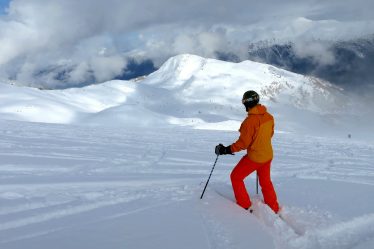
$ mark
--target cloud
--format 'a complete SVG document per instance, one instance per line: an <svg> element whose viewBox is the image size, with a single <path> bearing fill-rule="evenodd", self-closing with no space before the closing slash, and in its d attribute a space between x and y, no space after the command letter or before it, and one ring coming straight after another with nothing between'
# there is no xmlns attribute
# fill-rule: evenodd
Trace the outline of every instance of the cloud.
<svg viewBox="0 0 374 249"><path fill-rule="evenodd" d="M333 65L335 62L335 56L333 52L330 48L331 43L327 43L323 41L315 40L306 40L301 41L298 41L294 44L293 49L296 55L300 58L312 58L316 64L323 65Z"/></svg>
<svg viewBox="0 0 374 249"><path fill-rule="evenodd" d="M298 0L270 1L238 0L227 1L193 0L188 1L172 0L109 0L105 1L93 0L12 0L4 16L0 16L0 79L12 79L25 84L53 87L64 87L92 82L99 82L111 79L125 70L129 59L151 59L157 67L170 56L181 53L192 53L208 57L216 57L218 52L232 53L242 60L246 59L249 42L264 40L285 41L294 40L299 46L295 51L302 56L312 56L320 63L331 63L335 60L328 51L326 40L348 39L374 33L374 16L370 10L374 7L371 0L324 1L320 0L296 1ZM322 42L315 43L316 39Z"/></svg>

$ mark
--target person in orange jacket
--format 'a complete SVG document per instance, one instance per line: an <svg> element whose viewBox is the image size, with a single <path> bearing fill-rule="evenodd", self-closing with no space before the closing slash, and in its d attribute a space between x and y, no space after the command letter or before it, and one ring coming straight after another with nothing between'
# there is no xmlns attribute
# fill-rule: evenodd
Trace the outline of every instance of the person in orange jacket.
<svg viewBox="0 0 374 249"><path fill-rule="evenodd" d="M267 110L265 106L259 104L259 96L256 92L251 90L244 93L242 100L248 114L247 118L243 121L239 129L240 135L237 141L231 145L226 147L221 144L216 146L216 155L222 155L231 154L246 149L247 153L239 162L233 170L230 176L237 204L244 208L252 211L251 206L251 201L244 183L244 179L253 172L257 171L258 176L265 203L276 213L280 212L276 194L271 180L270 173L271 164L273 157L273 151L271 141L274 131L274 118Z"/></svg>

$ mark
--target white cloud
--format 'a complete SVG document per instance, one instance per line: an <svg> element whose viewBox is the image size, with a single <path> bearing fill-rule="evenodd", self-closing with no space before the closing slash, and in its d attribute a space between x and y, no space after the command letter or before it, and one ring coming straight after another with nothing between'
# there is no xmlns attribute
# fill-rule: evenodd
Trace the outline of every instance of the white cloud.
<svg viewBox="0 0 374 249"><path fill-rule="evenodd" d="M224 0L211 1L207 0L192 0L187 2L178 0L108 0L104 1L94 0L12 0L7 15L0 17L0 79L12 77L25 83L43 84L53 86L60 84L75 84L89 80L94 76L99 81L107 80L121 72L126 65L127 57L134 56L151 59L158 65L168 57L180 53L193 53L208 57L214 57L216 51L232 52L244 60L249 42L271 39L281 41L296 40L299 47L295 50L302 56L314 56L316 60L322 63L330 63L334 60L329 53L326 44L322 42L314 44L315 40L347 39L367 34L374 33L374 16L370 10L374 7L373 1L365 0L330 1L314 0L298 1L294 0L276 1L233 0L228 2ZM65 70L67 80L63 83L57 79L54 71L49 68L59 68ZM42 77L37 73L44 72Z"/></svg>
<svg viewBox="0 0 374 249"><path fill-rule="evenodd" d="M298 56L302 58L306 58L308 57L313 58L316 63L322 65L330 65L334 64L335 60L335 58L333 53L329 48L329 43L325 44L327 43L320 41L300 41L300 40L295 43L293 47L294 51Z"/></svg>
<svg viewBox="0 0 374 249"><path fill-rule="evenodd" d="M97 57L93 58L90 62L91 66L91 70L92 70L96 79L100 82L110 79L120 74L125 66L126 62L124 58L120 56L116 55L112 55L114 56L102 57Z"/></svg>

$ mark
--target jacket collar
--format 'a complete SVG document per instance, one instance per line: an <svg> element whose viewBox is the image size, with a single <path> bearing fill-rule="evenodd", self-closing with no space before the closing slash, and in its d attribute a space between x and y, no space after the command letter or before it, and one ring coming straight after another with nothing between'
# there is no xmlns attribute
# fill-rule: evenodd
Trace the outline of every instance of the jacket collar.
<svg viewBox="0 0 374 249"><path fill-rule="evenodd" d="M252 108L248 111L248 115L260 115L265 114L267 110L266 107L260 104L258 104Z"/></svg>

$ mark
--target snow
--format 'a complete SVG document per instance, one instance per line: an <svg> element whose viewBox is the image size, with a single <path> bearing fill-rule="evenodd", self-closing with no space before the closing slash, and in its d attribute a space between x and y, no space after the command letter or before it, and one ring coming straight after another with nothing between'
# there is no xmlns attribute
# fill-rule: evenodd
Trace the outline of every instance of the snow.
<svg viewBox="0 0 374 249"><path fill-rule="evenodd" d="M372 125L360 119L368 108L364 108L359 104L351 102L344 91L318 79L307 77L282 70L269 65L248 61L237 63L225 62L186 54L171 58L158 70L141 81L112 81L97 85L81 88L61 90L41 90L0 84L0 117L13 120L54 123L73 124L121 125L132 126L140 120L141 125L148 126L151 122L161 126L178 124L200 129L214 129L216 123L221 129L230 130L237 130L237 124L243 120L243 108L239 100L244 92L250 89L258 91L261 95L262 101L277 118L278 130L287 131L303 130L308 129L313 130L317 125L319 131L328 129L327 135L331 132L350 133L358 126L369 130ZM305 119L313 119L313 122L299 122L301 116Z"/></svg>
<svg viewBox="0 0 374 249"><path fill-rule="evenodd" d="M59 90L43 90L0 84L0 249L64 248L148 248L158 249L177 248L266 248L289 249L374 248L374 143L367 131L372 129L370 125L354 126L363 119L361 112L347 114L351 107L339 105L345 92L328 84L266 65L252 62L230 63L188 55L180 55L169 60L156 72L139 82L129 81L114 81L82 88ZM214 147L217 143L230 144L237 138L239 125L246 113L240 103L241 94L247 89L254 89L265 94L263 101L276 116L276 131L273 142L275 156L272 165L272 176L281 206L281 218L273 213L262 201L262 195L255 195L255 175L248 176L246 183L252 199L254 210L253 215L235 204L229 177L231 170L244 154L239 152L234 156L220 156L203 199L200 196L215 160ZM347 137L348 127L352 134L352 138ZM350 115L357 115L357 120L352 120Z"/></svg>

